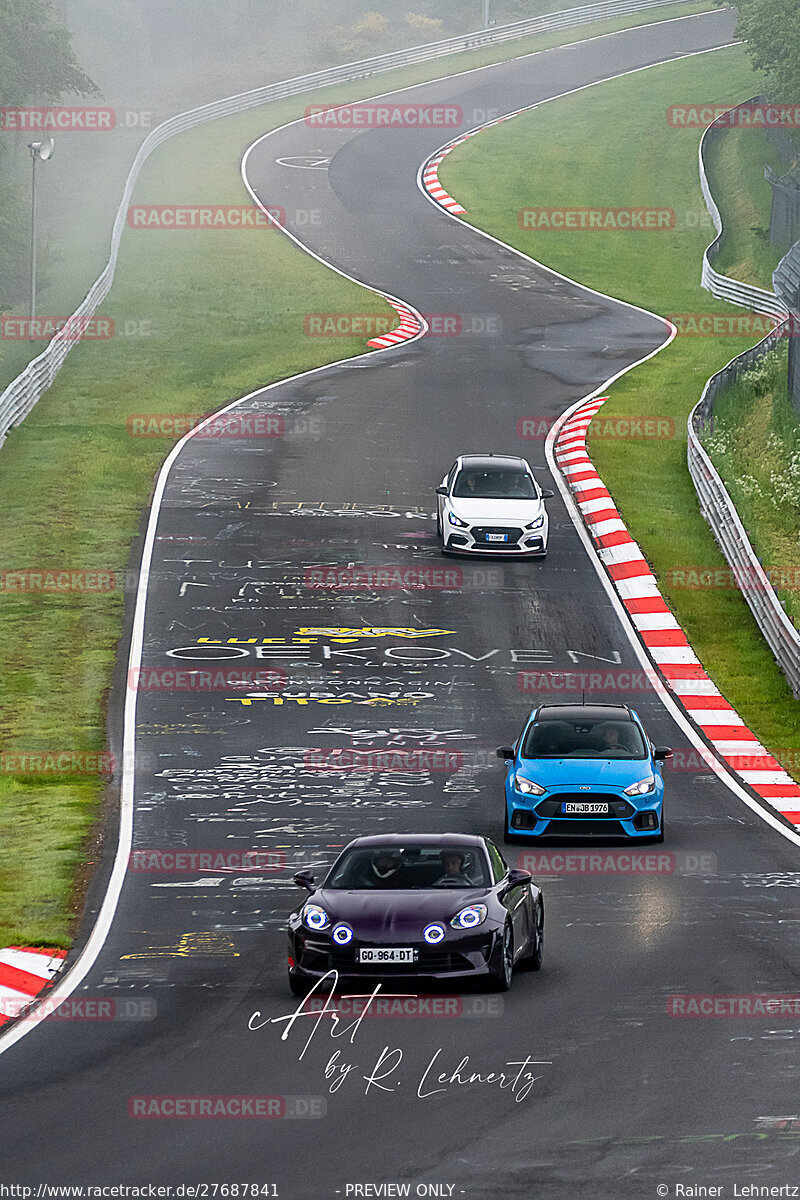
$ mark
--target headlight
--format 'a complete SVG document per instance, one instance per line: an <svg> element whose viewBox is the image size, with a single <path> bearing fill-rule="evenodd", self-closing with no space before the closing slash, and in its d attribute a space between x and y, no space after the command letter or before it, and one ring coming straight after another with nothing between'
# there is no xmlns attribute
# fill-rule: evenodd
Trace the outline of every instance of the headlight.
<svg viewBox="0 0 800 1200"><path fill-rule="evenodd" d="M448 516L449 523L455 526L461 528L468 528L468 523L462 520L458 517L451 511Z"/></svg>
<svg viewBox="0 0 800 1200"><path fill-rule="evenodd" d="M655 790L656 782L654 775L652 774L624 789L624 794L631 796L636 796L645 795Z"/></svg>
<svg viewBox="0 0 800 1200"><path fill-rule="evenodd" d="M538 529L542 527L545 520L545 516L541 515L525 527L530 530Z"/></svg>
<svg viewBox="0 0 800 1200"><path fill-rule="evenodd" d="M346 924L340 923L335 926L332 931L332 938L335 943L341 946L347 945L353 939L353 929Z"/></svg>
<svg viewBox="0 0 800 1200"><path fill-rule="evenodd" d="M438 923L427 925L423 932L423 937L427 943L435 945L442 941L445 936L445 931L444 926Z"/></svg>
<svg viewBox="0 0 800 1200"><path fill-rule="evenodd" d="M540 796L545 794L546 790L533 781L523 777L517 773L514 778L514 785L518 791L524 794L530 794Z"/></svg>
<svg viewBox="0 0 800 1200"><path fill-rule="evenodd" d="M330 919L326 911L316 904L307 904L303 910L303 922L311 929L317 931L325 929L330 923Z"/></svg>
<svg viewBox="0 0 800 1200"><path fill-rule="evenodd" d="M470 929L479 925L486 919L488 911L487 906L483 904L473 904L463 909L453 917L450 923L453 928L462 929Z"/></svg>

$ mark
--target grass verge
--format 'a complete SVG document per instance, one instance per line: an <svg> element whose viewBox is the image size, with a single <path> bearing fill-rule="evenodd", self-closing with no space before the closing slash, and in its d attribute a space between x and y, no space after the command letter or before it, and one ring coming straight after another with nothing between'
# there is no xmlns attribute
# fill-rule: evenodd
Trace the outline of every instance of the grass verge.
<svg viewBox="0 0 800 1200"><path fill-rule="evenodd" d="M787 374L788 345L784 342L722 393L716 402L713 432L704 438L704 445L725 482L754 547L795 625L800 625L800 604L796 590L800 583L800 425L788 395Z"/></svg>
<svg viewBox="0 0 800 1200"><path fill-rule="evenodd" d="M553 103L482 134L448 156L441 175L445 188L467 207L469 221L563 273L601 291L661 313L731 313L731 307L715 300L699 286L701 256L708 239L697 169L698 134L667 127L664 110L677 99L702 93L732 104L760 90L742 48L736 47L648 70ZM594 461L657 575L663 591L712 678L766 745L776 751L800 747L800 702L795 701L738 590L687 590L676 585L689 567L721 567L725 564L699 509L686 464L686 420L708 377L758 338L679 336L667 350L615 383L603 416L652 415L674 422L675 436L657 442L596 439L590 444ZM676 209L677 228L658 232L541 232L519 228L518 210L532 206L649 205Z"/></svg>
<svg viewBox="0 0 800 1200"><path fill-rule="evenodd" d="M729 129L709 142L706 155L707 173L723 220L724 238L719 254L712 261L717 271L749 284L772 290L772 274L782 256L769 243L769 223L772 191L764 175L765 166L771 166L781 175L787 167L765 133L759 129Z"/></svg>

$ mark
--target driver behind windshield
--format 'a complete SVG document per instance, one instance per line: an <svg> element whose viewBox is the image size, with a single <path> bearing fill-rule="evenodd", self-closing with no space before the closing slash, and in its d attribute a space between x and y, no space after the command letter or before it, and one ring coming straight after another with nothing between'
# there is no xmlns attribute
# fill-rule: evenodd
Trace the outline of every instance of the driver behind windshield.
<svg viewBox="0 0 800 1200"><path fill-rule="evenodd" d="M444 873L435 881L435 885L444 885L475 886L474 882L465 870L466 855L462 851L455 849L447 849L440 853Z"/></svg>
<svg viewBox="0 0 800 1200"><path fill-rule="evenodd" d="M401 888L405 886L402 856L400 851L389 848L385 848L377 851L373 854L369 865L359 881L359 885L369 887Z"/></svg>

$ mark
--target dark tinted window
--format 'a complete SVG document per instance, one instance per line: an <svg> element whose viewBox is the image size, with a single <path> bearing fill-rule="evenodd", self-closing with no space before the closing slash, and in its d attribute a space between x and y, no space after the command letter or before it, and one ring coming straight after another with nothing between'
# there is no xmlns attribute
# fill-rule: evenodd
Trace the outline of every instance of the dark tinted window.
<svg viewBox="0 0 800 1200"><path fill-rule="evenodd" d="M546 720L533 723L527 731L521 753L523 758L595 758L642 759L646 757L646 749L639 727L632 721L604 719L600 720Z"/></svg>
<svg viewBox="0 0 800 1200"><path fill-rule="evenodd" d="M417 846L410 844L404 847L358 847L346 852L325 882L324 887L351 890L393 889L397 890L430 888L473 888L489 886L486 859L482 850L473 846Z"/></svg>
<svg viewBox="0 0 800 1200"><path fill-rule="evenodd" d="M485 468L463 467L456 478L452 493L455 498L537 499L538 492L532 478L523 470L511 468Z"/></svg>

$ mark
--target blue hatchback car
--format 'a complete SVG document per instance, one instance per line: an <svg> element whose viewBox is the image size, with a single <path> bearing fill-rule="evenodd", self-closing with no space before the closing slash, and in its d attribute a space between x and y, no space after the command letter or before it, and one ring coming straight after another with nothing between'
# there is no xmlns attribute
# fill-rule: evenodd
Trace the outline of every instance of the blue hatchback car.
<svg viewBox="0 0 800 1200"><path fill-rule="evenodd" d="M513 842L550 837L585 839L616 837L662 842L664 837L662 761L672 755L670 747L653 747L637 714L625 704L564 705L550 703L534 709L515 746L499 746L496 755L506 761L505 802L505 841Z"/></svg>

